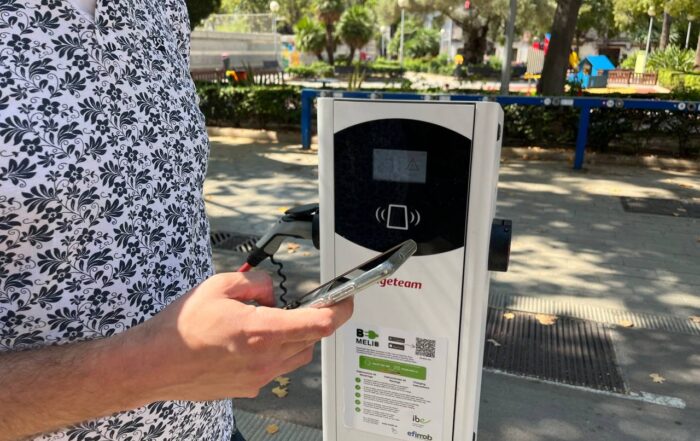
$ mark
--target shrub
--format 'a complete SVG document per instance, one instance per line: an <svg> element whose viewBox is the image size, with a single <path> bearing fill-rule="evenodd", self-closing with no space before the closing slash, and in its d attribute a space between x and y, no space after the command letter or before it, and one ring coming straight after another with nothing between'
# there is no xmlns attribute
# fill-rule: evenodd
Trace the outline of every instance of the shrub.
<svg viewBox="0 0 700 441"><path fill-rule="evenodd" d="M440 42L440 34L438 30L424 28L421 24L410 20L405 23L404 30L404 58L416 58L436 56L439 52ZM388 51L396 57L400 49L400 30L394 34L389 46Z"/></svg>
<svg viewBox="0 0 700 441"><path fill-rule="evenodd" d="M695 57L694 51L690 50L683 50L676 46L668 46L664 51L653 51L650 55L646 65L647 70L657 71L663 69L684 72L692 72L694 67Z"/></svg>
<svg viewBox="0 0 700 441"><path fill-rule="evenodd" d="M292 86L269 86L235 87L199 83L197 88L200 101L200 108L209 124L223 126L264 128L272 124L276 126L298 126L301 115L300 89Z"/></svg>
<svg viewBox="0 0 700 441"><path fill-rule="evenodd" d="M404 67L409 71L441 74L446 75L451 75L454 70L454 65L449 60L446 55L439 55L441 56L434 57L412 58L404 59Z"/></svg>
<svg viewBox="0 0 700 441"><path fill-rule="evenodd" d="M406 69L400 66L399 62L392 60L388 60L384 58L378 58L373 62L369 64L370 71L374 74L387 76L392 77L399 77L403 75Z"/></svg>
<svg viewBox="0 0 700 441"><path fill-rule="evenodd" d="M658 73L658 80L659 84L672 90L680 89L684 93L688 93L698 95L700 94L700 74L694 73L686 73L670 70L661 69Z"/></svg>
<svg viewBox="0 0 700 441"><path fill-rule="evenodd" d="M310 65L294 66L290 66L285 69L285 72L291 76L297 78L311 79L315 78L330 77L334 75L333 67L322 61L316 61Z"/></svg>
<svg viewBox="0 0 700 441"><path fill-rule="evenodd" d="M639 50L635 50L635 51L628 55L620 64L619 68L622 69L626 69L631 70L635 69L636 65L636 61L641 51Z"/></svg>
<svg viewBox="0 0 700 441"><path fill-rule="evenodd" d="M501 71L503 63L501 58L495 55L492 55L488 57L487 63L492 69L497 71Z"/></svg>

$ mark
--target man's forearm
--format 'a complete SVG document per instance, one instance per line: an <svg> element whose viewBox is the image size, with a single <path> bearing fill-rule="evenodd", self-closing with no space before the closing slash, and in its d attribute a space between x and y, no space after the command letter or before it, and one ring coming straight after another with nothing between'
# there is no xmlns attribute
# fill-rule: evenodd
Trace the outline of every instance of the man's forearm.
<svg viewBox="0 0 700 441"><path fill-rule="evenodd" d="M0 441L13 440L56 429L75 423L138 407L157 400L153 375L149 374L141 336L135 336L128 333L105 339L14 353L0 354L0 436Z"/></svg>

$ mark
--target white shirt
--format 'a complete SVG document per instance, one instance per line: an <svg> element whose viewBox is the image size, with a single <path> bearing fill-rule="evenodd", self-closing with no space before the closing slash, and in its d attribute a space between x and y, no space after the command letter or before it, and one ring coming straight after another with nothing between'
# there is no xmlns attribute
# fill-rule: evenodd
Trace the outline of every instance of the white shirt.
<svg viewBox="0 0 700 441"><path fill-rule="evenodd" d="M95 0L0 0L0 353L109 337L147 320L213 273L208 226L202 192L209 147L205 126L189 70L189 26L185 0L102 0L99 4L99 27L88 15L95 7ZM163 401L91 421L84 422L33 438L42 441L229 441L234 430L231 401L209 402Z"/></svg>
<svg viewBox="0 0 700 441"><path fill-rule="evenodd" d="M71 0L76 8L94 18L96 6L96 0Z"/></svg>

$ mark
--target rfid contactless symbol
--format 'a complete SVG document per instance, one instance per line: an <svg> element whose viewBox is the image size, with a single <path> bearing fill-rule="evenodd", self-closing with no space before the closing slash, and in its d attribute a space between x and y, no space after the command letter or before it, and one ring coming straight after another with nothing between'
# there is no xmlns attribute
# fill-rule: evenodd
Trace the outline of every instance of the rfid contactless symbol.
<svg viewBox="0 0 700 441"><path fill-rule="evenodd" d="M378 207L375 211L375 218L380 224L384 224L387 229L408 230L410 226L418 226L421 221L421 216L419 211L415 209L410 209L408 206L400 204L389 204L388 207Z"/></svg>

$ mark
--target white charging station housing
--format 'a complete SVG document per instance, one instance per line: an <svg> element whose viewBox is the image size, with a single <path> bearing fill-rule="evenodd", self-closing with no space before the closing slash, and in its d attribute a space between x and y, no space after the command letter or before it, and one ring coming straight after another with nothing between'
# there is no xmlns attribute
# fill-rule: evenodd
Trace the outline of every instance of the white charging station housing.
<svg viewBox="0 0 700 441"><path fill-rule="evenodd" d="M388 441L393 440L468 441L476 438L489 285L488 258L492 223L495 212L503 116L500 105L488 102L403 101L320 98L318 104L321 272L322 282L327 281L409 237L418 243L418 252L389 279L357 295L354 317L333 336L323 340L323 441Z"/></svg>

